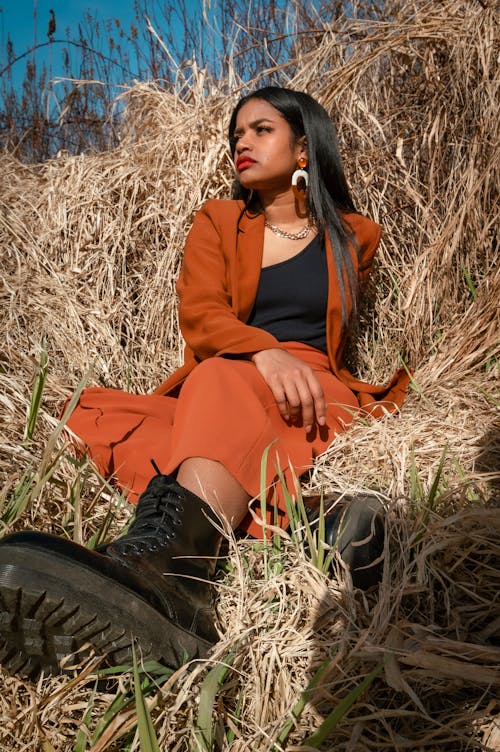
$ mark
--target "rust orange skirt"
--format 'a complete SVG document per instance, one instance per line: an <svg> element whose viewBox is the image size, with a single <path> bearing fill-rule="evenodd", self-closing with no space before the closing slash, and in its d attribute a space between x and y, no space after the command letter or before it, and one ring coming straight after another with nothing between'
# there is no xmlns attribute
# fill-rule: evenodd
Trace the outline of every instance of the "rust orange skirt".
<svg viewBox="0 0 500 752"><path fill-rule="evenodd" d="M309 364L314 370L323 388L327 404L327 421L324 427L315 426L308 435L302 426L283 421L271 391L251 361L219 357L207 359L196 366L184 383L178 397L132 394L118 390L95 387L84 390L67 426L81 439L99 472L125 492L130 501L135 502L154 474L152 459L163 473L174 474L183 460L192 457L202 457L218 461L235 477L251 497L259 497L261 486L261 464L264 451L269 447L265 480L270 505L277 505L280 526L286 526L287 518L283 495L276 481L278 467L283 472L289 488L293 489L291 467L298 476L311 468L314 458L326 450L338 434L346 430L360 406L354 393L330 372L327 355L307 345L293 342L285 345L288 351ZM239 527L255 537L262 537L262 526L249 514ZM270 508L268 522L275 514ZM253 507L259 515L258 501Z"/></svg>

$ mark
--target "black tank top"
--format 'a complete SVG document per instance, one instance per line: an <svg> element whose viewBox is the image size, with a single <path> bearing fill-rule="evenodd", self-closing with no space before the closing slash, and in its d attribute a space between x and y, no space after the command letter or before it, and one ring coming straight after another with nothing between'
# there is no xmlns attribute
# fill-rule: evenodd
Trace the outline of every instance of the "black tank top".
<svg viewBox="0 0 500 752"><path fill-rule="evenodd" d="M327 352L326 333L326 315L328 292L328 275L325 248L316 235L305 248L293 257L282 262L263 268L261 272L257 294L253 310L247 323L251 325L265 330L275 336L278 341L295 341L307 344Z"/></svg>

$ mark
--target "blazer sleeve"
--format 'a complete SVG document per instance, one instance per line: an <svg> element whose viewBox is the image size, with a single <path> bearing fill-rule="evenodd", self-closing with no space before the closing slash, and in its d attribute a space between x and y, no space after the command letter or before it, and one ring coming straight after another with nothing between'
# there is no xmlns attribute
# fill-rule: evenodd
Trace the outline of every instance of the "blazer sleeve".
<svg viewBox="0 0 500 752"><path fill-rule="evenodd" d="M367 280L373 265L374 258L380 242L382 231L380 225L361 215L354 214L350 214L346 216L348 228L355 238L359 248L359 256L358 279L361 287Z"/></svg>
<svg viewBox="0 0 500 752"><path fill-rule="evenodd" d="M222 355L244 356L264 349L283 347L271 334L261 329L249 326L239 319L233 307L233 297L231 287L232 278L236 279L238 275L231 273L236 262L236 229L225 220L220 218L209 202L197 213L186 241L183 263L177 285L179 300L179 315L181 332L188 346L199 360Z"/></svg>

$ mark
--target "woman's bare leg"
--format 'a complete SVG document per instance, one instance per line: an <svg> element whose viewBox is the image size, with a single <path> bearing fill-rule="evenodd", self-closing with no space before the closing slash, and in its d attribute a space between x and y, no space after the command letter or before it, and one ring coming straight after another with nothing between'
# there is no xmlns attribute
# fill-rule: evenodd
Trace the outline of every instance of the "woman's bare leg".
<svg viewBox="0 0 500 752"><path fill-rule="evenodd" d="M251 498L235 478L226 469L220 462L204 458L195 457L186 459L179 467L177 474L177 482L182 486L207 502L219 516L225 518L235 530L248 512L248 503Z"/></svg>

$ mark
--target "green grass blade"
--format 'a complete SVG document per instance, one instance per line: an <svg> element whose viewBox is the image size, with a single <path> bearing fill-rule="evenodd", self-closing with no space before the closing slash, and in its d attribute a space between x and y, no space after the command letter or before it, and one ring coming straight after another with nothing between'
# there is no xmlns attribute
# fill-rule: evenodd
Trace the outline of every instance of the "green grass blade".
<svg viewBox="0 0 500 752"><path fill-rule="evenodd" d="M316 562L316 566L321 572L323 570L325 555L324 540L325 542L325 524L324 501L323 494L321 494L318 521L317 549L316 554L317 559Z"/></svg>
<svg viewBox="0 0 500 752"><path fill-rule="evenodd" d="M194 731L197 742L196 750L202 750L202 752L212 752L213 738L213 725L212 720L214 707L217 693L229 670L235 653L230 653L226 658L224 663L217 663L209 672L201 685L198 716L195 722Z"/></svg>
<svg viewBox="0 0 500 752"><path fill-rule="evenodd" d="M469 290L472 300L475 301L477 297L477 290L475 285L470 274L470 273L466 267L462 266L462 271L466 280L466 284Z"/></svg>
<svg viewBox="0 0 500 752"><path fill-rule="evenodd" d="M268 455L271 447L274 441L264 448L261 460L260 475L260 502L261 514L263 522L263 541L266 542L267 532L266 528L267 508L267 485L266 481L267 475L267 471Z"/></svg>
<svg viewBox="0 0 500 752"><path fill-rule="evenodd" d="M97 725L92 736L92 744L95 746L104 734L106 730L117 716L126 709L131 706L133 701L130 695L124 692L120 692L112 701L104 713Z"/></svg>
<svg viewBox="0 0 500 752"><path fill-rule="evenodd" d="M260 502L261 516L263 525L262 530L263 554L264 570L266 579L269 579L269 566L267 546L266 547L267 539L267 471L268 455L271 448L275 441L272 441L269 445L265 447L261 460L260 475Z"/></svg>
<svg viewBox="0 0 500 752"><path fill-rule="evenodd" d="M424 401L428 401L419 385L416 381L413 374L410 370L404 359L400 353L400 360L403 368L407 374L410 378L409 387L411 389Z"/></svg>
<svg viewBox="0 0 500 752"><path fill-rule="evenodd" d="M134 690L137 714L137 722L139 735L141 746L141 752L160 752L157 738L154 729L150 713L143 694L142 690L137 661L134 644L132 646L133 666Z"/></svg>
<svg viewBox="0 0 500 752"><path fill-rule="evenodd" d="M327 551L325 544L326 533L325 528L325 520L324 497L321 493L319 513L317 524L317 540L313 533L309 519L298 479L296 483L297 498L295 504L285 484L284 475L278 470L278 476L284 490L284 498L289 521L291 536L301 550L311 561L314 566L324 573L328 571L335 554L334 550Z"/></svg>
<svg viewBox="0 0 500 752"><path fill-rule="evenodd" d="M23 446L26 447L29 443L33 436L35 429L43 394L48 372L48 354L46 348L46 341L44 336L41 343L39 366L37 374L34 382L24 435Z"/></svg>
<svg viewBox="0 0 500 752"><path fill-rule="evenodd" d="M344 698L338 704L326 718L316 732L306 739L302 744L308 747L317 748L324 742L331 733L335 727L345 716L360 696L373 682L383 670L383 664L380 664L369 674Z"/></svg>
<svg viewBox="0 0 500 752"><path fill-rule="evenodd" d="M410 475L409 482L410 480L410 496L412 501L423 503L425 495L423 486L418 474L414 449L412 447L411 452ZM412 504L412 507L418 509L418 505Z"/></svg>
<svg viewBox="0 0 500 752"><path fill-rule="evenodd" d="M133 667L129 664L118 664L113 666L97 669L96 673L99 679L110 676L114 677L121 676L120 692L114 698L100 719L92 735L92 749L105 736L121 714L128 713L135 704L135 700L129 678ZM140 677L144 673L148 677L153 674L154 679L146 683L142 681L142 692L143 696L158 690L156 689L173 674L173 670L155 661L147 661L138 668Z"/></svg>
<svg viewBox="0 0 500 752"><path fill-rule="evenodd" d="M289 521L289 526L292 539L297 540L297 532L301 524L299 508L296 502L294 502L288 488L284 494L285 507ZM279 477L281 483L282 474Z"/></svg>
<svg viewBox="0 0 500 752"><path fill-rule="evenodd" d="M76 737L74 749L74 752L84 752L87 750L89 738L87 730L91 719L94 706L94 701L97 689L97 682L93 689L91 695L87 704L87 708L82 719L79 730Z"/></svg>
<svg viewBox="0 0 500 752"><path fill-rule="evenodd" d="M0 500L0 519L7 527L15 521L22 513L28 502L27 500L34 482L35 474L33 469L29 468L23 474L19 480L10 496L4 495Z"/></svg>
<svg viewBox="0 0 500 752"><path fill-rule="evenodd" d="M291 717L282 729L275 741L281 746L285 743L291 731L294 727L296 722L300 717L306 704L309 700L312 693L315 689L331 663L330 655L321 665L306 688L301 694L298 701L291 711ZM273 750L277 749L273 747Z"/></svg>
<svg viewBox="0 0 500 752"><path fill-rule="evenodd" d="M109 529L115 520L118 512L120 511L122 507L127 505L127 501L125 496L123 493L117 494L117 490L110 485L109 482L103 479L103 483L113 494L116 501L113 509L108 509L103 521L98 527L86 544L88 548L93 549L105 542L108 536ZM91 469L95 472L94 468Z"/></svg>
<svg viewBox="0 0 500 752"><path fill-rule="evenodd" d="M302 495L300 494L297 499L297 504L302 522L310 554L311 560L314 566L317 566L318 559L315 539L309 521Z"/></svg>
<svg viewBox="0 0 500 752"><path fill-rule="evenodd" d="M435 508L438 497L439 486L442 476L445 461L448 447L445 447L442 452L438 468L435 475L432 485L426 500L422 486L421 491L421 497L422 511L420 525L419 529L415 536L413 546L414 550L418 548L424 536L429 520L430 514Z"/></svg>
<svg viewBox="0 0 500 752"><path fill-rule="evenodd" d="M244 698L243 691L240 691L238 694L237 704L234 712L232 715L233 725L236 726L235 721L239 722L241 720L241 716L243 705ZM229 728L226 733L226 740L228 745L232 744L236 737L236 733L233 728Z"/></svg>
<svg viewBox="0 0 500 752"><path fill-rule="evenodd" d="M153 677L157 685L160 685L169 679L173 675L174 670L154 660L150 660L141 664L140 672ZM99 678L109 676L114 676L130 672L134 668L129 664L117 664L110 667L100 668L95 671Z"/></svg>
<svg viewBox="0 0 500 752"><path fill-rule="evenodd" d="M439 484L440 483L448 447L446 445L442 453L437 471L429 493L428 500L428 510L434 510L436 501L437 501Z"/></svg>
<svg viewBox="0 0 500 752"><path fill-rule="evenodd" d="M76 405L92 371L92 367L79 383L60 420L47 442L38 469L36 473L29 469L22 476L6 506L2 502L2 521L9 525L14 523L24 512L38 495L47 482L51 479L57 468L60 459L63 455L62 449L54 454L59 438L72 411Z"/></svg>

